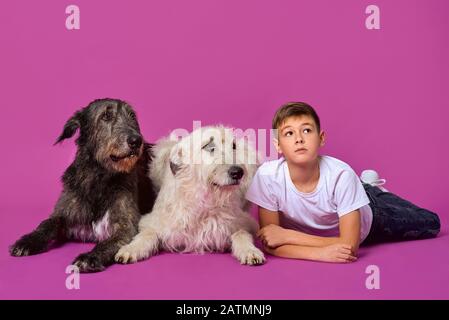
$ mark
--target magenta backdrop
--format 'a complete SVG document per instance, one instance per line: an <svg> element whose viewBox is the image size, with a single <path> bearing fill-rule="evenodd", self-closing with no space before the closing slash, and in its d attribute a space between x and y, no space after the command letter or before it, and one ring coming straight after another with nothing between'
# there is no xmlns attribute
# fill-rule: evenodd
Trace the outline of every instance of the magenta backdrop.
<svg viewBox="0 0 449 320"><path fill-rule="evenodd" d="M61 189L59 179L74 154L73 140L58 146L52 146L67 118L76 110L95 98L112 97L128 100L137 111L143 133L147 140L154 141L175 128L192 129L192 120L199 120L204 124L224 123L239 128L269 128L274 110L284 102L295 100L306 101L317 109L328 138L323 152L349 162L358 173L367 168L376 169L387 181L387 188L419 205L437 212L442 218L444 243L447 243L449 160L448 142L449 68L449 1L385 0L306 1L222 0L94 1L75 0L71 1L2 1L0 8L1 59L0 64L1 111L0 138L3 153L0 162L1 184L0 295L5 298L72 298L71 293L58 283L65 278L64 269L73 257L91 246L72 244L41 256L19 259L7 256L7 246L25 232L29 231L50 213ZM364 279L364 265L343 267L271 258L266 266L248 271L226 256L165 255L134 266L115 266L103 274L85 278L113 282L130 270L141 270L140 277L146 278L146 272L157 273L157 260L165 266L161 278L153 280L152 291L136 289L128 292L103 290L99 284L77 297L150 298L299 298L305 297L344 298L369 298L363 285L340 285L348 291L319 289L313 281L333 269L337 278L345 270L360 270L356 278ZM300 274L321 266L308 290L296 291L290 282L287 286L271 284L273 290L267 293L259 286L247 287L238 294L227 277L219 277L222 288L208 278L201 278L201 272L193 273L201 280L184 280L182 290L171 284L168 266L183 258L192 268L204 268L208 261L218 269L207 276L233 271L232 279L259 282L264 272ZM429 280L419 280L417 287L399 286L380 297L449 297L448 292ZM417 269L445 270L441 264L449 262L446 245L442 255L433 244L443 244L437 239L426 242L434 254L433 260L414 258L412 247L402 244L388 249L409 251ZM77 4L81 11L81 29L69 31L65 27L65 8L70 4ZM370 4L379 5L381 12L381 30L365 29L365 8ZM62 272L53 278L49 272ZM447 274L443 280L449 285Z"/></svg>

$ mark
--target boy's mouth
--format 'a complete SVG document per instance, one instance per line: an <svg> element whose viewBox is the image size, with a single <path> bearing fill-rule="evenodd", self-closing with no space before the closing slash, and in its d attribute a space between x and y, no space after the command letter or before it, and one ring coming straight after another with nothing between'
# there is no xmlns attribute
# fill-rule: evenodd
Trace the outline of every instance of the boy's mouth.
<svg viewBox="0 0 449 320"><path fill-rule="evenodd" d="M302 153L308 150L305 148L299 148L295 150L295 153Z"/></svg>

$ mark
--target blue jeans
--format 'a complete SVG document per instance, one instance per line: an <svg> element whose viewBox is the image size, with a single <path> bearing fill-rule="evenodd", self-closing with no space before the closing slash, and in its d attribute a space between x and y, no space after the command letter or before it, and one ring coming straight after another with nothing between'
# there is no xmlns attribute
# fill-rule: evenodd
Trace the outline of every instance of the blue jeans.
<svg viewBox="0 0 449 320"><path fill-rule="evenodd" d="M423 239L436 237L440 230L440 221L438 216L434 213L428 210L421 208L406 200L390 192L384 192L379 188L363 183L366 192L370 200L370 204L373 214L373 222L369 233L363 244L377 243L382 242Z"/></svg>

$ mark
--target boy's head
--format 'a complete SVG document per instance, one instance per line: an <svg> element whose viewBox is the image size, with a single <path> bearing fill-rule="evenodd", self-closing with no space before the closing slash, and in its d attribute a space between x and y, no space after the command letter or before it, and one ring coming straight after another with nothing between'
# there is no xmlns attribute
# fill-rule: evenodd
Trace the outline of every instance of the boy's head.
<svg viewBox="0 0 449 320"><path fill-rule="evenodd" d="M312 162L317 159L319 149L324 143L324 132L321 131L320 120L314 109L309 105L303 102L290 102L280 107L277 111L273 119L272 128L278 131L274 142L275 146L279 153L283 154L287 161L298 164L306 164Z"/></svg>

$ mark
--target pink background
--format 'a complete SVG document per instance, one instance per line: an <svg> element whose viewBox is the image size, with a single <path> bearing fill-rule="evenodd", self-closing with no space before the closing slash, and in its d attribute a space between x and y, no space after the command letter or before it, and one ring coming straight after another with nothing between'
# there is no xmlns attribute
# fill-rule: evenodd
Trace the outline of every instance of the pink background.
<svg viewBox="0 0 449 320"><path fill-rule="evenodd" d="M302 298L449 298L448 283L447 223L449 219L447 193L449 174L448 130L449 78L449 2L445 0L372 0L319 1L217 0L99 1L75 0L71 1L2 1L0 8L0 35L1 43L0 75L1 101L0 138L2 149L0 161L1 191L0 216L0 298L148 298L152 299L241 298L295 299ZM52 145L69 116L92 100L104 97L125 99L135 107L146 140L154 141L175 128L191 129L193 119L206 124L224 123L239 128L269 128L275 108L288 101L306 101L317 109L328 138L323 152L348 162L358 173L367 168L376 169L387 182L387 188L421 206L437 212L443 221L441 237L434 240L374 247L355 264L342 266L270 258L265 266L253 269L239 266L229 255L163 255L132 266L115 266L101 274L83 276L85 290L69 291L64 288L65 268L77 254L92 247L87 244L71 244L39 256L17 259L8 256L6 247L49 215L61 189L59 178L71 160L75 149L72 140L56 147ZM380 266L384 263L390 289L374 293L364 288L364 268L377 257ZM70 4L79 5L81 12L81 30L68 31L65 27L65 7ZM364 9L372 3L381 8L381 30L366 30ZM323 282L323 274L333 278Z"/></svg>

